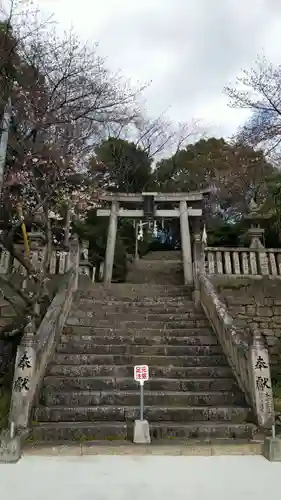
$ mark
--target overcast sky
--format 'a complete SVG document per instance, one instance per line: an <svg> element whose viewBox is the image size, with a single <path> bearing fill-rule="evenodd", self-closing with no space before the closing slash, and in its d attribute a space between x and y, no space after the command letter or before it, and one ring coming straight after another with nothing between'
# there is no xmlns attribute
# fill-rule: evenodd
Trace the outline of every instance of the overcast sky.
<svg viewBox="0 0 281 500"><path fill-rule="evenodd" d="M242 68L249 68L254 64L257 54L266 54L274 61L281 61L281 0L36 0L42 9L54 13L62 28L68 28L71 24L80 36L91 41L98 41L100 54L107 57L107 65L114 70L119 69L134 82L153 81L146 93L147 107L150 115L158 115L167 110L167 114L175 122L188 121L194 118L202 119L210 128L212 134L228 136L234 132L245 116L245 112L238 112L228 108L226 98L223 94L223 87L230 80L234 81Z"/></svg>

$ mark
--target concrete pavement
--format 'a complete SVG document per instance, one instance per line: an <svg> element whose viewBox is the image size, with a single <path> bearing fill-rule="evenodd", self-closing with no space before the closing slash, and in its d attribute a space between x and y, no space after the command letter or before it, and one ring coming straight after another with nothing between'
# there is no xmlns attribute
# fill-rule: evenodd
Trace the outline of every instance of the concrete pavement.
<svg viewBox="0 0 281 500"><path fill-rule="evenodd" d="M52 500L58 498L62 500L175 500L226 500L263 500L267 498L274 500L280 499L280 485L281 463L270 463L261 456L128 456L89 455L77 456L51 456L26 455L15 465L0 465L1 500Z"/></svg>

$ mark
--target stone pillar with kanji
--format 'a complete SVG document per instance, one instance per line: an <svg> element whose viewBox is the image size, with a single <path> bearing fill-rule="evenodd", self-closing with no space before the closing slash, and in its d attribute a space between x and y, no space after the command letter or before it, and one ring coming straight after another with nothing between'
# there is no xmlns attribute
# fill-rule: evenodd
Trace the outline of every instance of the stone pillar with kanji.
<svg viewBox="0 0 281 500"><path fill-rule="evenodd" d="M252 378L252 387L254 392L255 410L258 426L265 429L270 429L274 423L274 413L273 396L270 372L268 348L266 346L263 338L256 328L252 332L253 336L252 343L250 350L250 372L249 374Z"/></svg>

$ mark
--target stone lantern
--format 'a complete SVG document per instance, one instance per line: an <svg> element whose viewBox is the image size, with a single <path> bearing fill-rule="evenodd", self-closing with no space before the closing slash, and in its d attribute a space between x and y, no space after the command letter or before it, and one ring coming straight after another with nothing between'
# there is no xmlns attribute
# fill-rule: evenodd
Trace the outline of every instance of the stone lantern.
<svg viewBox="0 0 281 500"><path fill-rule="evenodd" d="M265 231L262 226L264 221L270 219L272 215L260 213L262 208L263 207L259 207L256 202L252 199L249 205L249 209L250 209L249 213L244 218L249 221L250 226L248 230L248 233L250 241L250 248L264 248L264 235Z"/></svg>

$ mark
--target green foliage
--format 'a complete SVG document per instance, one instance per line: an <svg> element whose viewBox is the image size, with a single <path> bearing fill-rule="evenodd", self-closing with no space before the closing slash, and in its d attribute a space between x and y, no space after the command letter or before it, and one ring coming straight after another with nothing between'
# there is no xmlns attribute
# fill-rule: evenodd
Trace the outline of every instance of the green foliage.
<svg viewBox="0 0 281 500"><path fill-rule="evenodd" d="M276 230L280 233L281 227L281 174L278 170L278 172L271 176L267 180L268 192L269 192L268 196L263 206L263 211L267 213L271 214L272 218L271 221L275 226Z"/></svg>
<svg viewBox="0 0 281 500"><path fill-rule="evenodd" d="M119 235L122 240L128 254L129 254L133 255L135 251L135 229L133 221L126 218L121 219L121 217L118 222L118 231Z"/></svg>
<svg viewBox="0 0 281 500"><path fill-rule="evenodd" d="M95 150L95 155L91 160L89 166L90 175L94 178L95 182L103 188L107 188L111 191L126 192L124 193L135 192L141 192L150 184L151 178L151 161L147 153L140 147L131 142L121 139L111 137L103 142Z"/></svg>
<svg viewBox="0 0 281 500"><path fill-rule="evenodd" d="M194 144L188 145L170 158L162 160L157 164L154 174L154 181L158 191L171 192L185 192L203 189L212 188L212 195L210 211L218 215L223 213L225 217L232 218L239 214L244 214L251 198L262 199L266 196L267 190L266 178L274 172L273 167L266 162L262 151L256 151L252 148L241 144L228 143L223 139L210 138L200 140Z"/></svg>
<svg viewBox="0 0 281 500"><path fill-rule="evenodd" d="M96 209L89 212L85 223L76 223L74 229L80 238L89 242L89 260L97 269L104 260L105 256L107 240L108 220L107 218L97 217ZM127 253L134 253L134 227L127 221L120 221L120 229L117 233L113 271L113 281L125 281L127 273Z"/></svg>
<svg viewBox="0 0 281 500"><path fill-rule="evenodd" d="M155 174L155 182L166 192L172 191L181 192L196 190L209 187L210 183L215 179L217 170L228 168L225 149L227 145L223 139L217 139L211 138L207 140L200 140L194 144L190 144L171 157L167 159L162 160L157 164Z"/></svg>
<svg viewBox="0 0 281 500"><path fill-rule="evenodd" d="M218 226L208 232L208 245L216 247L220 246L225 247L237 247L241 242L241 236L243 233L241 230L241 223L232 224L224 221L222 221Z"/></svg>
<svg viewBox="0 0 281 500"><path fill-rule="evenodd" d="M267 199L263 209L273 215L265 230L265 242L267 246L274 247L279 246L278 234L281 227L281 174L276 174L276 170L265 160L263 153L241 143L230 143L221 138L202 139L193 144L188 145L169 158L159 161L153 173L151 171L151 162L145 151L133 143L120 139L110 138L95 149L95 157L90 161L89 172L97 184L110 191L125 192L140 192L148 188L161 192L184 192L212 188L211 195L206 207L208 234L208 245L234 247L248 245L247 234L248 223L243 217L248 211L249 202L253 197L258 203ZM104 257L107 234L107 221L103 219L93 220L89 217L84 229L89 233L91 260L100 262ZM132 221L124 219L119 221L118 235L127 253L135 254L135 229ZM138 242L140 257L158 243L153 243L148 232L144 231L144 240ZM121 249L117 267L123 258ZM179 236L179 227L174 233ZM173 227L174 221L168 223Z"/></svg>
<svg viewBox="0 0 281 500"><path fill-rule="evenodd" d="M248 234L249 222L242 218L241 220L234 223L227 221L221 221L212 228L212 226L208 231L208 245L216 247L222 246L223 247L234 247L243 246L248 247L249 243L249 238ZM280 244L280 240L276 229L270 220L265 226L265 236L264 234L265 246L268 248L277 248Z"/></svg>

